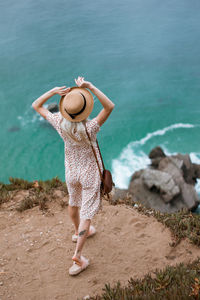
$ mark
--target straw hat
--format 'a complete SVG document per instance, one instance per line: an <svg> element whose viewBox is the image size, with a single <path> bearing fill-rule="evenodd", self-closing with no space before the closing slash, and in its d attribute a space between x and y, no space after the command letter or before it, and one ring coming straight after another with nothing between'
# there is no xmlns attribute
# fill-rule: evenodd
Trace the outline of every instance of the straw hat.
<svg viewBox="0 0 200 300"><path fill-rule="evenodd" d="M61 113L64 118L72 122L80 122L84 120L89 116L93 109L94 102L92 94L86 89L77 87L72 87L69 93L68 93L60 99L59 108Z"/></svg>

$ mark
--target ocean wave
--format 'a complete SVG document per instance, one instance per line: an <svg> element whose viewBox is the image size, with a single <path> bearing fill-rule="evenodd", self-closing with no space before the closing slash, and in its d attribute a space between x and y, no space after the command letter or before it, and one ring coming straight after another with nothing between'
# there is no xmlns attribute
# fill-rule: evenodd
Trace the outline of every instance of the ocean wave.
<svg viewBox="0 0 200 300"><path fill-rule="evenodd" d="M192 124L188 124L178 123L179 124L174 124L164 128L151 133L148 133L145 137L138 141L132 142L133 145L136 144L144 145L147 141L156 136L161 136L165 134L166 132L171 131L175 129L184 128L193 128L196 126Z"/></svg>
<svg viewBox="0 0 200 300"><path fill-rule="evenodd" d="M181 128L194 128L196 125L179 123L178 124L174 124L164 128L148 134L143 138L138 141L134 141L129 143L122 151L118 158L112 160L112 169L113 179L115 183L116 187L124 189L128 187L130 179L134 172L147 167L150 163L150 160L147 154L143 150L142 148L146 143L148 141L154 137L164 135L166 132ZM200 154L196 153L191 153L190 156L192 161L195 162L200 163ZM165 145L161 145L166 155L172 155L177 154L171 152L167 149ZM200 185L198 182L197 187L199 193L200 191ZM199 159L198 157L199 154Z"/></svg>

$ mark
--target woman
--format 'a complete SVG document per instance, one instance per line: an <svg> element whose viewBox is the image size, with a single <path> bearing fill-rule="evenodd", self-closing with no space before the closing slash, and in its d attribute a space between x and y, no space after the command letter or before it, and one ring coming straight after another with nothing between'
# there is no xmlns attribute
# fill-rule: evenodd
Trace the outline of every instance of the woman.
<svg viewBox="0 0 200 300"><path fill-rule="evenodd" d="M75 81L77 87L66 88L66 86L56 87L41 96L33 102L32 107L42 116L53 125L64 141L65 147L65 177L69 195L69 202L68 211L73 223L75 227L75 233L72 237L72 242L77 242L75 252L72 258L73 264L69 271L69 275L77 275L89 266L89 260L82 256L82 251L86 238L95 234L95 229L91 224L91 220L99 210L101 206L100 186L101 182L99 171L90 142L90 139L96 152L97 157L101 170L103 170L99 152L96 143L96 135L102 125L108 118L114 107L114 103L90 82L85 81L83 77L78 77ZM60 112L53 114L42 106L49 98L57 94L61 95L59 108ZM99 114L93 120L86 120L92 111L94 102L91 92L99 99L103 107ZM87 133L90 137L89 141Z"/></svg>

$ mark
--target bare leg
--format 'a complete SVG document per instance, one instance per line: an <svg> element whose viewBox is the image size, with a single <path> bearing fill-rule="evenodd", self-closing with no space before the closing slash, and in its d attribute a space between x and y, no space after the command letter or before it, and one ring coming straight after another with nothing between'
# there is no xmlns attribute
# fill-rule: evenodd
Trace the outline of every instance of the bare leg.
<svg viewBox="0 0 200 300"><path fill-rule="evenodd" d="M91 220L89 219L81 219L78 231L78 238L75 252L73 258L76 258L80 260L81 256L81 253L85 242L88 234L89 229L91 222Z"/></svg>
<svg viewBox="0 0 200 300"><path fill-rule="evenodd" d="M68 212L70 216L75 227L75 234L78 234L78 230L80 222L79 209L79 207L74 206L70 206L69 204L68 208Z"/></svg>

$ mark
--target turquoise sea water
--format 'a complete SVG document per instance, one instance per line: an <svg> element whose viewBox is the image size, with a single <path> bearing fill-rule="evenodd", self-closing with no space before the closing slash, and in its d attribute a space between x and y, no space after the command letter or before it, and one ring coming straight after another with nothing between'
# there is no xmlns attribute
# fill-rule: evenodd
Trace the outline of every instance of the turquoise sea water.
<svg viewBox="0 0 200 300"><path fill-rule="evenodd" d="M172 1L146 0L74 1L70 0L62 1L5 0L0 2L0 99L1 107L0 130L0 181L8 182L9 176L22 178L30 180L51 178L57 176L64 180L64 152L62 140L53 128L32 110L31 104L40 95L55 86L73 86L75 76L81 75L92 82L109 96L116 104L115 109L107 122L102 128L99 134L99 140L106 167L111 168L117 186L122 188L127 186L131 175L134 171L148 164L147 154L155 145L161 145L167 153L190 153L193 161L200 163L200 4L199 0L182 0ZM101 107L96 98L92 117L98 113ZM55 97L47 103L59 101L59 97Z"/></svg>

